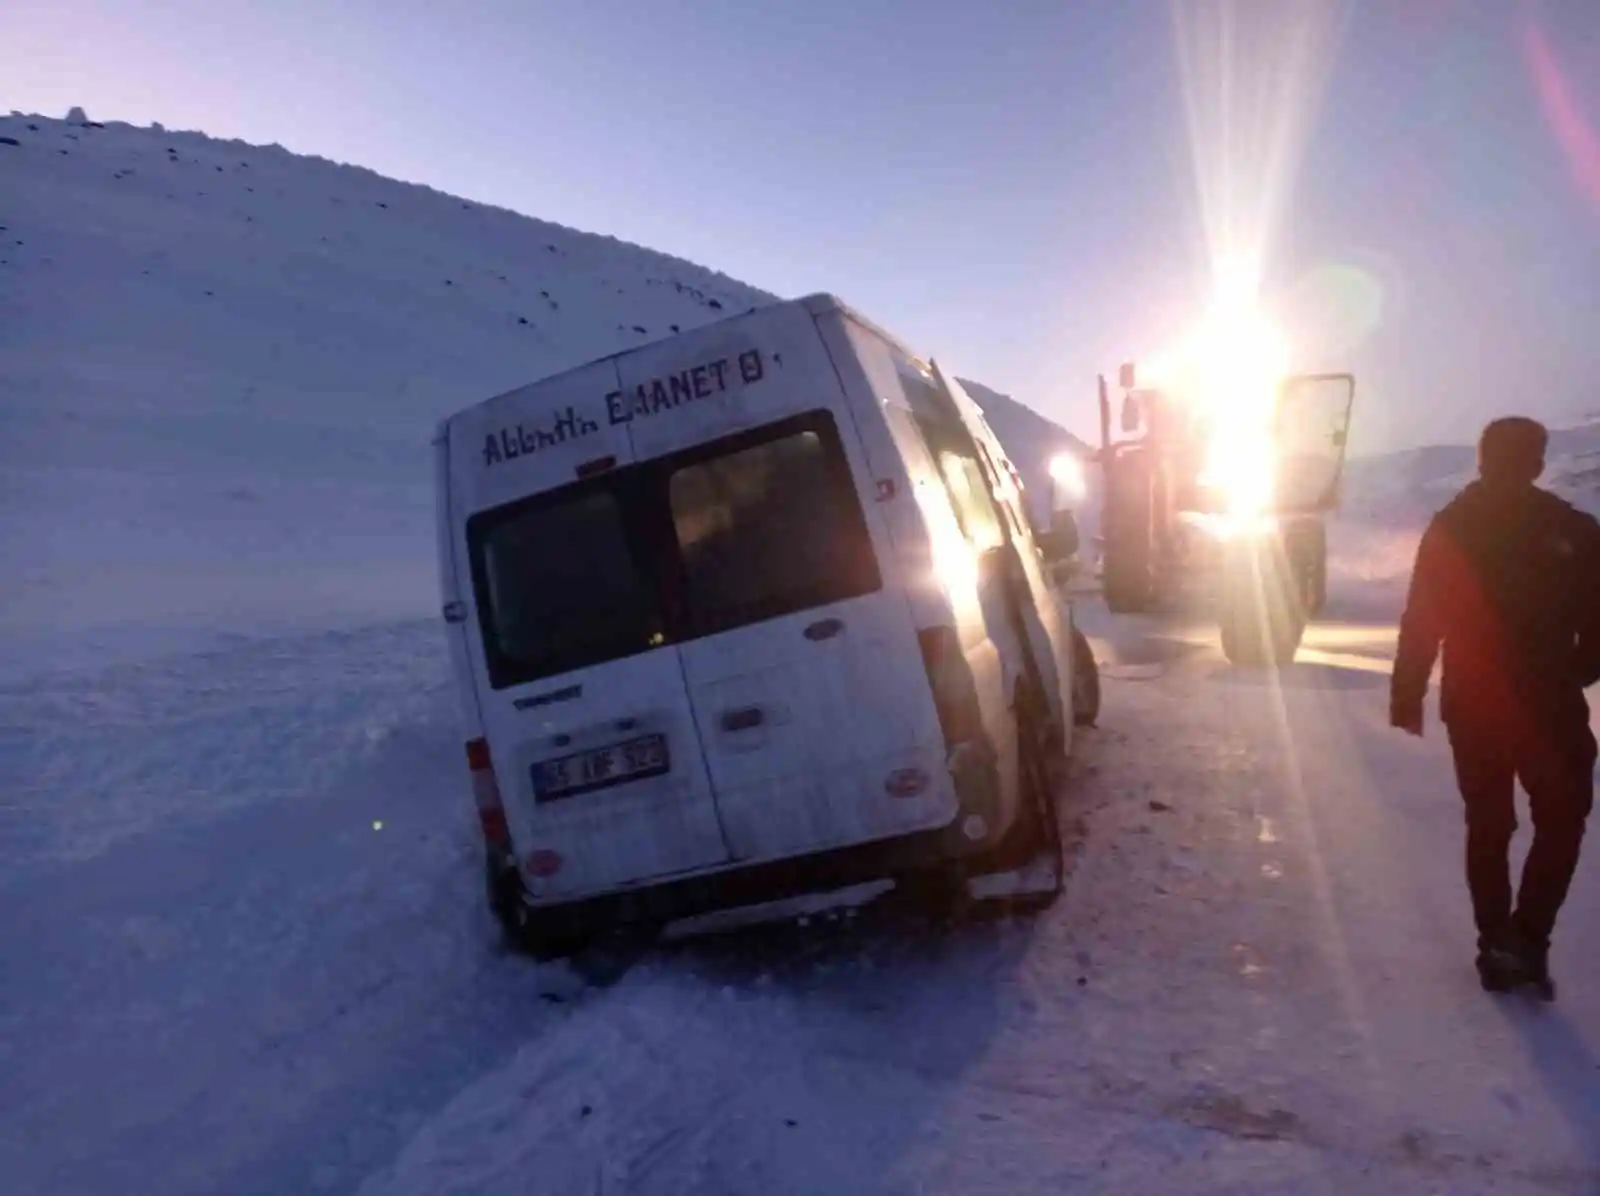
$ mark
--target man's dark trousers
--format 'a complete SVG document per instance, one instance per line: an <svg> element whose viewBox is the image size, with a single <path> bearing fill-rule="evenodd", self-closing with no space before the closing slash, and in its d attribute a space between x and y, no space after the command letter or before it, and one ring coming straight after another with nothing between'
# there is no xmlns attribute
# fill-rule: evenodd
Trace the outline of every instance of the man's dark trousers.
<svg viewBox="0 0 1600 1196"><path fill-rule="evenodd" d="M1585 720L1568 718L1543 726L1514 726L1510 720L1495 727L1451 725L1448 730L1467 823L1466 869L1481 948L1500 941L1512 928L1541 955L1548 947L1551 933L1576 869L1587 818L1593 806L1596 741ZM1528 794L1534 831L1513 913L1509 860L1509 846L1517 825L1514 792L1518 780Z"/></svg>

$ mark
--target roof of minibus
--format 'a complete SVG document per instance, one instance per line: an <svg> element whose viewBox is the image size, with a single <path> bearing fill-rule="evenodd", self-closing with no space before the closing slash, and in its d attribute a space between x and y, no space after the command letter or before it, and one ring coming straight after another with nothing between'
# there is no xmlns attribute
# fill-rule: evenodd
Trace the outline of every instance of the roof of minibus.
<svg viewBox="0 0 1600 1196"><path fill-rule="evenodd" d="M618 351L534 380L460 409L440 422L440 432L452 422L490 406L518 399L527 400L537 388L606 361L617 360L668 340L692 343L697 338L725 335L730 325L768 317L778 312L802 308L814 316L832 312L842 312L915 358L922 360L890 334L831 293L820 292L795 299L762 306L688 331Z"/></svg>

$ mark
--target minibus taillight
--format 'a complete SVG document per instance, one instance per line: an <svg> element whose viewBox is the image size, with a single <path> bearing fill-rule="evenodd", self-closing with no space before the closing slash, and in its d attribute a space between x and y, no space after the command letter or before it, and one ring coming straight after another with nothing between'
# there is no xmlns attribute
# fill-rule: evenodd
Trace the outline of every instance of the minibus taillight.
<svg viewBox="0 0 1600 1196"><path fill-rule="evenodd" d="M507 852L510 847L509 830L493 767L488 743L483 737L466 742L466 752L474 798L486 847L497 853Z"/></svg>
<svg viewBox="0 0 1600 1196"><path fill-rule="evenodd" d="M943 625L918 630L918 637L926 673L933 695L942 732L947 749L984 738L983 720L975 681L955 628Z"/></svg>

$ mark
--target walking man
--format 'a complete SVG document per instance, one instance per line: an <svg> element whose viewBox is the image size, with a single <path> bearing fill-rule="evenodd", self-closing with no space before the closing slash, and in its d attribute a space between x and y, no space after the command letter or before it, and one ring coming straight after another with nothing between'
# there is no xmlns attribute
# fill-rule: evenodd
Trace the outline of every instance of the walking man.
<svg viewBox="0 0 1600 1196"><path fill-rule="evenodd" d="M1600 523L1534 484L1544 469L1548 432L1536 420L1510 416L1487 424L1478 447L1479 477L1434 517L1421 538L1401 625L1391 687L1391 725L1421 736L1424 700L1434 662L1443 653L1439 711L1450 741L1466 819L1466 872L1478 934L1478 970L1485 990L1500 992L1528 983L1547 1000L1555 996L1547 961L1551 935L1578 862L1585 822L1592 808L1596 746L1583 689L1600 681ZM1517 824L1513 790L1518 779L1529 796L1534 835L1514 904L1507 853Z"/></svg>

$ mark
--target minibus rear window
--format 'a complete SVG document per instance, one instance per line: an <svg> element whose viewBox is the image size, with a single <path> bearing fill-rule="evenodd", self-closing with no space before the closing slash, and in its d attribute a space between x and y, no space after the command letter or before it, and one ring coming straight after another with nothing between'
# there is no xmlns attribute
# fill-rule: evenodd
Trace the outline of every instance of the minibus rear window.
<svg viewBox="0 0 1600 1196"><path fill-rule="evenodd" d="M872 592L882 584L862 505L833 417L818 410L528 497L472 516L467 529L473 581L491 687L501 689Z"/></svg>
<svg viewBox="0 0 1600 1196"><path fill-rule="evenodd" d="M626 529L621 497L609 488L586 486L550 495L555 500L524 506L511 517L498 521L482 535L477 552L484 576L480 592L486 599L485 641L495 688L638 652L661 640L662 627L652 583L638 567Z"/></svg>
<svg viewBox="0 0 1600 1196"><path fill-rule="evenodd" d="M707 634L863 594L879 588L880 579L864 516L848 467L830 420L699 460L671 472L668 497L683 571L683 602L690 635Z"/></svg>

